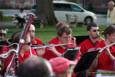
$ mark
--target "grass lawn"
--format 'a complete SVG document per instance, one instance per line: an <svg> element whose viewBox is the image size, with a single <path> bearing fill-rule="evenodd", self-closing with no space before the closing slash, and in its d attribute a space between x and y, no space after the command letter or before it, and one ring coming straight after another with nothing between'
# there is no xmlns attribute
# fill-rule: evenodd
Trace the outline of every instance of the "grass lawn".
<svg viewBox="0 0 115 77"><path fill-rule="evenodd" d="M47 26L43 28L36 28L36 36L40 38L44 43L48 43L46 42L51 39L51 38L56 36L56 30L54 26ZM72 28L73 32L74 37L75 36L82 35L86 35L87 34L86 27L84 26L79 26L75 28ZM8 32L6 36L8 37L6 38L10 38L12 33L17 32L15 31L19 31L14 27L8 27ZM106 26L99 26L101 31L103 31L105 27ZM21 29L20 28L20 30L21 30Z"/></svg>

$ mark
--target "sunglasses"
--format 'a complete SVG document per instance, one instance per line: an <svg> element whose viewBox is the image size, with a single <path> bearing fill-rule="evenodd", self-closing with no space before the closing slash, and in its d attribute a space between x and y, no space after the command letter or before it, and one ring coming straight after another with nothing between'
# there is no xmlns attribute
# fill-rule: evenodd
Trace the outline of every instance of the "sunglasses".
<svg viewBox="0 0 115 77"><path fill-rule="evenodd" d="M94 32L101 31L97 29L98 30L91 30Z"/></svg>

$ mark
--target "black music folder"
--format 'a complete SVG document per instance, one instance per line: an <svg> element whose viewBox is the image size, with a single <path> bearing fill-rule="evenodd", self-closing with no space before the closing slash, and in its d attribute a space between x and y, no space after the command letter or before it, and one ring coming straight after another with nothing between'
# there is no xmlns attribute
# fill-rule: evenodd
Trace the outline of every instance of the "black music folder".
<svg viewBox="0 0 115 77"><path fill-rule="evenodd" d="M89 38L89 36L88 35L84 35L82 36L74 36L76 39L76 44L78 45L85 40Z"/></svg>
<svg viewBox="0 0 115 77"><path fill-rule="evenodd" d="M69 48L64 52L62 56L65 58L69 59L70 60L75 60L77 53L78 52L80 48L78 47L76 48Z"/></svg>
<svg viewBox="0 0 115 77"><path fill-rule="evenodd" d="M94 50L96 51L88 52L82 55L79 61L76 65L74 69L74 72L78 72L87 70L89 68L96 57L97 55L99 50Z"/></svg>

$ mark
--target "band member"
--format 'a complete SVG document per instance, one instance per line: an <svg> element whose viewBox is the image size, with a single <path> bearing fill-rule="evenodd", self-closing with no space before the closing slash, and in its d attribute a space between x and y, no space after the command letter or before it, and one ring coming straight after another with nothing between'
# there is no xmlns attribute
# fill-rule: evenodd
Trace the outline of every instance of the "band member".
<svg viewBox="0 0 115 77"><path fill-rule="evenodd" d="M89 25L88 23L87 30L87 31L89 38L80 43L80 45L81 49L80 47L81 54L82 54L93 51L94 50L97 48L100 48L100 42L104 39L100 38L99 28L96 23L90 23Z"/></svg>
<svg viewBox="0 0 115 77"><path fill-rule="evenodd" d="M8 50L8 47L6 47L9 43L7 39L6 40L7 29L1 28L0 29L0 54L4 53L3 52Z"/></svg>
<svg viewBox="0 0 115 77"><path fill-rule="evenodd" d="M39 39L39 38L35 36L35 26L32 24L31 23L29 30L30 35L31 39L32 45L43 45L43 41L42 43L41 39Z"/></svg>
<svg viewBox="0 0 115 77"><path fill-rule="evenodd" d="M89 38L80 43L80 51L82 56L83 55L88 52L96 51L97 49L102 47L100 43L101 43L101 41L103 41L103 39L102 38L100 38L99 28L96 23L90 23L90 24L88 24L88 26L87 26L87 31ZM90 71L87 72L94 72L95 71L95 66L96 66L97 60L94 61L93 64L91 65L91 68ZM85 75L87 75L86 70L84 70L84 72L80 73L80 77L83 75L84 75L84 77L85 77ZM84 74L86 74L84 75ZM85 65L85 64L84 64ZM79 75L79 74L78 75ZM79 77L79 76L78 77Z"/></svg>
<svg viewBox="0 0 115 77"><path fill-rule="evenodd" d="M58 24L57 31L57 36L51 39L48 43L50 45L52 45L50 48L49 46L46 50L46 53L42 56L45 58L49 60L49 59L60 56L65 52L68 47L73 47L71 46L76 47L76 43L74 38L71 33L72 33L72 31L67 25L66 27L67 24L60 23L62 24ZM53 45L57 45L55 44L66 44L62 46L53 46ZM70 43L71 42L71 44L67 44Z"/></svg>
<svg viewBox="0 0 115 77"><path fill-rule="evenodd" d="M24 62L24 60L31 56L36 55L34 56L38 56L36 51L32 48L31 47L30 43L31 45L31 38L29 32L26 36L24 44L22 46L21 50L18 52L20 52L19 55L19 62L22 63Z"/></svg>
<svg viewBox="0 0 115 77"><path fill-rule="evenodd" d="M97 71L98 72L108 72L115 71L115 44L109 47L107 47L105 46L111 45L109 44L115 43L115 25L111 25L109 26L105 29L103 33L105 38L105 42L104 40L102 44L103 44L103 47L106 47L103 51L99 54L98 58Z"/></svg>
<svg viewBox="0 0 115 77"><path fill-rule="evenodd" d="M43 46L44 45L42 41L42 40L35 36L35 26L31 24L29 29L30 39L31 37L31 42L32 46L38 46L36 47ZM38 48L40 49L36 49L36 51L38 54L38 56L42 56L45 52L45 48Z"/></svg>
<svg viewBox="0 0 115 77"><path fill-rule="evenodd" d="M3 76L5 72L6 74L6 71L10 70L6 68L10 67L9 66L11 62L12 62L13 64L17 63L17 62L18 61L18 62L18 64L20 64L24 62L27 58L34 55L34 56L38 56L36 51L35 50L31 48L30 43L30 36L31 35L27 34L25 40L25 41L22 46L20 50L17 50L17 45L13 45L13 46L8 48L10 49L4 53L9 53L5 55L9 55L3 60L3 66L2 70ZM20 33L18 32L14 35L13 39L14 37L14 39L13 43L17 43L18 44L19 43L19 39ZM17 55L18 59L16 59L16 57L13 57L13 54L14 56L16 52L18 52L18 57ZM9 51L13 49L17 51L11 51ZM13 69L15 69L15 65L16 66L15 64L13 67ZM17 61L16 61L15 62L15 59L18 60ZM12 61L12 58L13 60L14 58L13 62ZM4 54L3 52L2 54ZM12 68L12 65L11 66Z"/></svg>
<svg viewBox="0 0 115 77"><path fill-rule="evenodd" d="M6 39L7 29L1 27L0 30L0 55L5 52L9 50L9 48L7 47L9 44L8 40ZM0 56L0 74L1 74L3 66L3 60Z"/></svg>

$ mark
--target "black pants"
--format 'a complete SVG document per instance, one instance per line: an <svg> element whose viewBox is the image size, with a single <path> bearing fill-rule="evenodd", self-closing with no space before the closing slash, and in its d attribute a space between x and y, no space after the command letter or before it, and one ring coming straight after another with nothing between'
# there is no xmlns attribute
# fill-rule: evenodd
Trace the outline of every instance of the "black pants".
<svg viewBox="0 0 115 77"><path fill-rule="evenodd" d="M22 28L23 27L25 22L26 22L24 18L16 17L17 22L18 20L18 25Z"/></svg>

